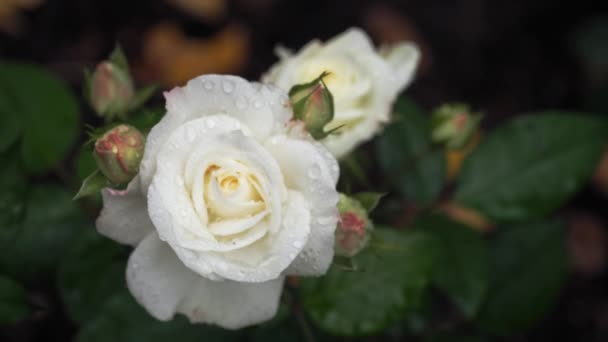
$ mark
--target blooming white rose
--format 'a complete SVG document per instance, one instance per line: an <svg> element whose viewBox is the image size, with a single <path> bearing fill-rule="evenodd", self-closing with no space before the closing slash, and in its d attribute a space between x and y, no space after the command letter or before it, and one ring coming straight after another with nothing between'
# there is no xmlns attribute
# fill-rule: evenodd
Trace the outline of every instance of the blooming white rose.
<svg viewBox="0 0 608 342"><path fill-rule="evenodd" d="M338 132L325 138L323 142L338 159L347 154L361 143L371 138L390 118L391 107L398 94L412 81L420 54L416 46L410 43L403 43L382 48L377 52L367 35L359 29L352 28L324 44L316 40L309 43L294 55L286 49L278 48L280 60L262 79L264 83L272 83L281 88L289 90L292 86L312 81L325 71L330 73L324 79L334 98L335 111L333 121L327 125L326 130L342 126Z"/></svg>
<svg viewBox="0 0 608 342"><path fill-rule="evenodd" d="M176 312L185 314L193 322L207 322L234 329L261 322L275 316L285 275L320 275L326 272L333 258L334 233L338 217L336 184L339 172L337 162L322 145L309 139L290 135L285 125L292 116L286 93L275 87L248 82L238 77L210 75L193 79L184 87L165 93L167 114L149 133L139 173L125 191L103 190L104 207L96 223L99 232L119 242L136 246L128 261L127 284L135 299L159 320L170 320Z"/></svg>

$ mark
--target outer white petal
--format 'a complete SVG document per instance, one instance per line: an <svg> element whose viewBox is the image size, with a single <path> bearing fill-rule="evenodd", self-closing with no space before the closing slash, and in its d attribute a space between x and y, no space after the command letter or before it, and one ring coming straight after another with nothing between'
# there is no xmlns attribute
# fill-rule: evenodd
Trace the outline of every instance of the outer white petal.
<svg viewBox="0 0 608 342"><path fill-rule="evenodd" d="M381 52L384 56L391 70L390 77L395 83L394 87L400 91L411 83L415 75L416 68L420 59L420 51L415 44L405 42L396 45L382 48Z"/></svg>
<svg viewBox="0 0 608 342"><path fill-rule="evenodd" d="M145 199L140 192L139 180L136 176L129 184L125 191L119 191L107 188L102 190L103 206L100 215L96 221L96 226L99 233L120 243L134 245L138 243L148 234L155 229L148 215L147 204Z"/></svg>
<svg viewBox="0 0 608 342"><path fill-rule="evenodd" d="M194 119L212 115L223 114L230 116L238 120L251 131L256 138L263 139L279 127L283 126L290 117L286 114L285 107L282 111L277 110L277 106L286 105L288 100L286 92L274 87L267 87L255 86L240 77L216 75L204 75L189 81L185 87L179 87L165 93L167 114L163 118L151 131L147 139L144 156L140 165L140 173L143 193L147 194L148 188L156 171L156 156L161 148L175 129L184 123Z"/></svg>
<svg viewBox="0 0 608 342"><path fill-rule="evenodd" d="M256 324L269 320L276 314L283 285L284 277L280 277L263 283L245 283L230 281L213 281L202 278L193 286L192 291L182 302L178 308L178 312L185 314L193 323L206 323L215 324L228 329L237 329Z"/></svg>
<svg viewBox="0 0 608 342"><path fill-rule="evenodd" d="M128 288L138 303L144 307L152 316L160 320L166 321L172 318L179 304L191 288L192 284L196 283L201 278L187 269L164 242L160 241L156 233L151 233L139 244L129 258L126 275Z"/></svg>
<svg viewBox="0 0 608 342"><path fill-rule="evenodd" d="M353 27L327 41L323 52L334 53L332 52L357 54L374 52L374 46L368 35L363 30Z"/></svg>
<svg viewBox="0 0 608 342"><path fill-rule="evenodd" d="M335 167L335 159L323 152L322 148L308 141L284 136L277 136L270 139L266 145L280 165L288 188L301 192L308 201L311 208L311 232L307 243L303 250L284 273L288 275L323 275L329 267L333 258L334 246L334 234L338 218L338 212L337 208L338 196L335 186L338 171Z"/></svg>

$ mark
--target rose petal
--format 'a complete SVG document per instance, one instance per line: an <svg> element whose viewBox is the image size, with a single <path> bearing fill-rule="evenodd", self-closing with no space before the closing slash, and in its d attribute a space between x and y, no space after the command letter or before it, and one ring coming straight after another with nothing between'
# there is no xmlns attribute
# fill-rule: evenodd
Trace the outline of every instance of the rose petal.
<svg viewBox="0 0 608 342"><path fill-rule="evenodd" d="M290 275L320 275L325 273L329 267L333 258L334 242L334 234L338 218L337 204L338 200L338 195L335 189L335 183L337 179L337 173L335 159L330 157L320 148L307 141L283 136L277 136L270 139L266 145L280 165L288 188L300 191L307 200L311 208L311 232L307 243L303 250L286 271Z"/></svg>
<svg viewBox="0 0 608 342"><path fill-rule="evenodd" d="M279 108L288 102L285 91L273 87L254 85L239 77L234 76L204 75L191 80L185 87L175 88L165 94L167 101L167 113L159 123L153 128L148 136L144 154L140 167L142 190L147 195L148 188L156 171L156 155L176 128L186 122L194 119L212 115L223 114L239 120L246 127L258 138L264 138L277 127L282 126L290 117L289 112L284 108Z"/></svg>
<svg viewBox="0 0 608 342"><path fill-rule="evenodd" d="M385 47L381 51L390 67L392 71L390 79L395 82L395 87L400 90L409 85L415 76L415 72L421 56L420 51L416 45L411 43L401 43L394 46Z"/></svg>
<svg viewBox="0 0 608 342"><path fill-rule="evenodd" d="M206 323L215 324L227 329L238 329L266 321L274 317L278 309L279 301L283 286L284 276L262 283L245 283L230 281L213 281L202 278L196 283L192 291L182 302L178 308L178 312L185 314L193 323Z"/></svg>
<svg viewBox="0 0 608 342"><path fill-rule="evenodd" d="M152 316L159 320L166 321L172 318L179 304L194 284L201 278L186 268L167 245L159 239L156 233L151 233L139 244L129 258L126 275L128 288L138 303L144 307Z"/></svg>
<svg viewBox="0 0 608 342"><path fill-rule="evenodd" d="M96 221L96 226L99 233L120 243L132 245L136 245L148 234L155 229L148 215L147 204L140 191L139 182L139 178L135 177L129 184L125 191L118 191L108 188L102 189L103 206L100 215Z"/></svg>
<svg viewBox="0 0 608 342"><path fill-rule="evenodd" d="M283 209L283 220L277 235L269 234L261 240L246 247L223 253L211 252L201 252L200 257L214 266L214 272L223 278L245 282L263 282L280 276L283 272L301 252L309 240L310 228L310 207L305 198L298 192L290 191L288 198Z"/></svg>

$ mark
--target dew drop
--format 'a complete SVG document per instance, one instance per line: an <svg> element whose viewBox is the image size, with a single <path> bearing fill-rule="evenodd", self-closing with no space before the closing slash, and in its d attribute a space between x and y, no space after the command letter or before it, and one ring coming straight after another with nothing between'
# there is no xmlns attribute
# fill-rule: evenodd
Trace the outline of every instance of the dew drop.
<svg viewBox="0 0 608 342"><path fill-rule="evenodd" d="M313 164L308 171L308 174L309 178L313 179L318 179L320 175L321 171L319 165L317 164Z"/></svg>
<svg viewBox="0 0 608 342"><path fill-rule="evenodd" d="M214 128L216 124L214 119L213 118L209 118L206 122L206 126L210 129Z"/></svg>
<svg viewBox="0 0 608 342"><path fill-rule="evenodd" d="M184 185L184 181L182 177L181 176L177 176L175 182L176 180L176 184L179 186L183 186Z"/></svg>
<svg viewBox="0 0 608 342"><path fill-rule="evenodd" d="M259 100L255 100L253 104L254 108L259 109L262 107L262 102Z"/></svg>
<svg viewBox="0 0 608 342"><path fill-rule="evenodd" d="M234 87L231 81L229 81L225 80L222 85L222 87L225 93L229 94L233 91Z"/></svg>
<svg viewBox="0 0 608 342"><path fill-rule="evenodd" d="M186 130L186 138L188 142L193 143L196 138L196 133L193 129L189 128L187 129Z"/></svg>
<svg viewBox="0 0 608 342"><path fill-rule="evenodd" d="M301 241L294 241L293 244L293 246L297 248L301 248L303 245Z"/></svg>
<svg viewBox="0 0 608 342"><path fill-rule="evenodd" d="M209 91L214 89L214 83L212 81L208 80L207 79L204 83L204 88Z"/></svg>

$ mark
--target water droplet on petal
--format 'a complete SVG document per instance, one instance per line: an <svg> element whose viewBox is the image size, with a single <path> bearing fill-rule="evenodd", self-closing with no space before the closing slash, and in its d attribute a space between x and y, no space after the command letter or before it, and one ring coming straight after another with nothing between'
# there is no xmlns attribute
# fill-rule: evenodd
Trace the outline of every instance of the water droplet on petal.
<svg viewBox="0 0 608 342"><path fill-rule="evenodd" d="M224 81L223 82L222 87L225 93L229 94L233 91L234 87L231 81L226 80Z"/></svg>
<svg viewBox="0 0 608 342"><path fill-rule="evenodd" d="M214 128L216 124L214 119L213 118L209 118L206 122L206 126L210 129Z"/></svg>
<svg viewBox="0 0 608 342"><path fill-rule="evenodd" d="M207 80L205 81L204 82L204 88L209 91L214 89L214 85L213 81Z"/></svg>
<svg viewBox="0 0 608 342"><path fill-rule="evenodd" d="M308 171L308 174L309 178L313 179L318 179L320 175L321 171L321 170L318 164L313 164Z"/></svg>
<svg viewBox="0 0 608 342"><path fill-rule="evenodd" d="M301 248L303 245L301 241L294 241L293 244L293 246L297 248Z"/></svg>
<svg viewBox="0 0 608 342"><path fill-rule="evenodd" d="M187 128L186 131L186 138L188 142L193 143L196 138L196 132L191 128Z"/></svg>
<svg viewBox="0 0 608 342"><path fill-rule="evenodd" d="M254 108L258 109L262 107L262 102L259 100L255 100L253 104Z"/></svg>

